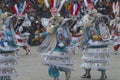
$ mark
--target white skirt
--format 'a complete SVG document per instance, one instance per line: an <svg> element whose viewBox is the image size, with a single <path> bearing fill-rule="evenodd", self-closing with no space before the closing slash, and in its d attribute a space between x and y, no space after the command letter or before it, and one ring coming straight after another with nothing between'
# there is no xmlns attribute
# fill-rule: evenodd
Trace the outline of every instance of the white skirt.
<svg viewBox="0 0 120 80"><path fill-rule="evenodd" d="M108 67L110 63L109 64L110 56L110 49L108 48L90 48L86 49L83 53L83 58L82 56L83 64L82 62L81 67L86 68L96 69L101 68L107 68Z"/></svg>
<svg viewBox="0 0 120 80"><path fill-rule="evenodd" d="M55 51L51 53L43 53L42 56L43 60L43 64L50 65L58 67L61 67L67 69L73 69L73 65L72 67L73 63L72 57L71 53L65 52L57 52Z"/></svg>
<svg viewBox="0 0 120 80"><path fill-rule="evenodd" d="M17 77L18 74L16 70L17 63L18 65L17 60L18 56L16 50L15 51L11 50L13 51L4 51L0 53L0 76L11 76L13 78Z"/></svg>

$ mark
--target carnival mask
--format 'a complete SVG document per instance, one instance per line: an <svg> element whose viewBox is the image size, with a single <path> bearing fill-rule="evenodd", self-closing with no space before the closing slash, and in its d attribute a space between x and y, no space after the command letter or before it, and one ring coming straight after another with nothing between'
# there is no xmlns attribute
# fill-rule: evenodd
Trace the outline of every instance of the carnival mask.
<svg viewBox="0 0 120 80"><path fill-rule="evenodd" d="M57 28L58 26L59 28L59 24L60 26L63 19L63 18L59 16L55 16L51 18L49 22L48 26L46 30L48 33L54 33Z"/></svg>
<svg viewBox="0 0 120 80"><path fill-rule="evenodd" d="M86 27L89 27L92 23L94 19L95 18L88 15L86 15L80 20L82 21L82 25Z"/></svg>

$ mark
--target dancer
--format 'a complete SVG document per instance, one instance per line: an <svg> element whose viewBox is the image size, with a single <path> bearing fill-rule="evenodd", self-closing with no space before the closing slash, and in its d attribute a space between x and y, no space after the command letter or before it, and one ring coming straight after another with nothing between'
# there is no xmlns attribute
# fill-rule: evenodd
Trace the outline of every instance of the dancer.
<svg viewBox="0 0 120 80"><path fill-rule="evenodd" d="M10 23L8 17L8 13L4 13L0 14L0 67L1 65L0 70L0 80L12 80L12 77L16 77L17 76L17 72L15 67L17 63L17 56L18 58L17 53L18 47L16 45L13 38L14 34L13 36L10 26L12 23ZM2 19L4 19L4 21L7 21L6 24L4 24Z"/></svg>
<svg viewBox="0 0 120 80"><path fill-rule="evenodd" d="M17 19L16 20L16 24L14 26L15 34L16 32L17 45L21 47L26 51L26 55L28 55L30 51L29 46L27 41L28 41L30 33L29 34L28 29L31 25L31 21L30 21L26 12L26 11L30 6L32 4L28 3L28 5L25 0L24 3L20 2L18 7L18 4L12 5L11 4L11 8Z"/></svg>
<svg viewBox="0 0 120 80"><path fill-rule="evenodd" d="M59 80L60 71L65 72L66 80L69 80L70 78L73 65L72 60L72 55L69 51L71 40L68 27L70 26L68 25L71 25L66 22L72 19L68 19L61 17L59 13L65 1L66 0L62 0L60 5L57 10L56 6L50 6L52 17L49 19L44 19L46 18L41 19L42 23L42 24L46 29L46 33L42 33L42 35L47 35L47 37L40 46L38 50L43 56L43 61L45 65L46 63L49 67L48 72L49 76L53 78L53 80ZM49 7L48 1L46 0L45 0L46 6ZM51 4L53 4L52 2Z"/></svg>
<svg viewBox="0 0 120 80"><path fill-rule="evenodd" d="M115 55L116 54L120 53L118 52L120 45L120 17L119 19L120 14L119 7L120 9L119 5L119 1L115 1L114 3L113 1L113 11L115 18L111 20L110 25L112 27L111 31L113 39L114 51Z"/></svg>
<svg viewBox="0 0 120 80"><path fill-rule="evenodd" d="M108 46L109 46L111 37L110 34L108 26L105 24L108 24L109 20L109 18L98 13L97 12L94 8L94 6L92 6L91 2L87 2L86 0L85 1L87 4L87 8L90 3L91 8L88 8L89 11L90 9L90 13L85 15L81 20L82 25L84 26L86 31L85 30L86 34L86 47L84 51L83 52L83 58L82 56L83 63L81 64L81 68L82 66L85 70L85 74L81 77L84 78L91 78L91 70L96 69L99 71L101 71L101 75L100 80L105 80L107 78L106 71L106 70L109 65L110 54L110 50ZM106 17L107 21L106 23L105 19Z"/></svg>
<svg viewBox="0 0 120 80"><path fill-rule="evenodd" d="M71 16L73 19L74 20L72 25L71 26L70 30L72 38L73 45L74 44L80 43L80 39L81 35L82 35L80 31L80 27L75 26L77 23L78 18L77 20L78 17L79 19L80 11L79 13L80 9L80 4L79 3L75 1L71 6L70 9ZM73 51L72 52L75 56L75 49L76 48L72 49ZM78 46L79 46L79 45L78 44Z"/></svg>

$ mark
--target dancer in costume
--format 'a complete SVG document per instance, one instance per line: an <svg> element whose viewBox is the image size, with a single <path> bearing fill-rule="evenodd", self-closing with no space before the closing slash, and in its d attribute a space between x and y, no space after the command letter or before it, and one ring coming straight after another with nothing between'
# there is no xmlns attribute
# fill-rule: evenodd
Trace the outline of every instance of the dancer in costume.
<svg viewBox="0 0 120 80"><path fill-rule="evenodd" d="M73 44L76 44L80 42L81 32L80 31L80 27L75 26L77 23L77 19L78 21L77 17L78 18L80 14L79 15L80 8L80 4L79 3L75 1L70 7L71 18L72 16L74 20L72 25L71 26L70 30L72 34L71 33L72 39ZM75 56L75 47L72 52Z"/></svg>
<svg viewBox="0 0 120 80"><path fill-rule="evenodd" d="M15 43L14 40L13 36L14 36L12 33L10 26L12 23L9 22L10 19L8 17L8 13L3 13L1 14L0 15L0 80L12 80L12 77L17 76L16 68L15 67L17 64L17 59L18 55L17 57L17 52L18 48ZM6 24L3 24L3 18L5 22L4 23ZM8 22L7 20L8 18Z"/></svg>
<svg viewBox="0 0 120 80"><path fill-rule="evenodd" d="M57 10L57 7L56 9L57 5L55 6L55 2L54 4L51 2L52 5L50 5L50 10L52 15L53 16L49 19L42 18L41 20L43 25L46 29L46 33L42 33L42 35L46 35L47 33L47 37L40 46L38 50L43 56L43 61L45 65L46 63L49 67L48 72L49 76L53 78L55 80L59 80L60 72L60 71L65 72L66 80L69 80L70 78L73 65L72 60L72 55L69 51L71 41L68 27L70 25L66 22L72 19L68 19L61 17L59 13L63 5L66 0L62 0L60 6L59 5ZM46 0L45 0L46 6L49 7L48 1ZM55 1L57 0L53 0ZM52 6L53 4L54 6Z"/></svg>
<svg viewBox="0 0 120 80"><path fill-rule="evenodd" d="M91 1L87 2L87 0L84 0L86 5L89 8L87 8L90 12L90 13L85 15L81 20L81 25L83 25L86 29L85 28L86 36L86 47L84 51L83 52L83 58L82 56L83 63L81 64L81 68L82 66L85 70L85 74L81 77L84 78L91 78L91 70L94 69L98 69L96 70L101 71L101 75L100 80L105 80L107 77L106 73L106 69L109 65L110 54L109 43L111 38L108 26L106 24L108 23L109 19L109 18L98 13L97 12L92 5ZM106 23L105 19L106 17L107 21Z"/></svg>
<svg viewBox="0 0 120 80"><path fill-rule="evenodd" d="M30 51L29 48L28 42L27 42L29 38L29 34L30 35L27 28L31 26L31 21L30 21L26 12L26 11L30 6L32 4L28 3L28 5L25 0L24 3L20 2L18 7L18 4L12 5L11 8L17 19L16 24L14 26L15 34L16 32L17 45L21 47L26 51L26 55L29 54Z"/></svg>
<svg viewBox="0 0 120 80"><path fill-rule="evenodd" d="M111 27L112 25L112 30L111 30L113 38L114 52L116 54L120 53L118 52L120 45L120 20L119 15L120 17L120 12L119 7L120 9L119 2L120 1L115 1L114 3L113 1L113 5L112 8L113 6L113 11L115 18L111 20L110 25Z"/></svg>
<svg viewBox="0 0 120 80"><path fill-rule="evenodd" d="M73 22L71 26L70 30L72 34L71 33L72 37L72 44L73 42L74 46L77 46L79 48L83 49L85 47L83 46L85 41L84 31L84 27L82 25L81 27L80 18L79 14L80 15L79 13L80 9L80 4L79 3L75 1L75 2L72 6L71 4L70 13L72 14ZM74 51L71 53L75 54L75 50L76 47L74 47L74 49L71 49ZM84 38L83 39L83 37L84 37Z"/></svg>

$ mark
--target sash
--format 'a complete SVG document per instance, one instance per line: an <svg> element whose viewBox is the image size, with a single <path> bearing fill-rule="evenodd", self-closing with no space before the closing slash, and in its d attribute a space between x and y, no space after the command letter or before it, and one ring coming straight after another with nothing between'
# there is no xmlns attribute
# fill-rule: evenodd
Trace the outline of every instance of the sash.
<svg viewBox="0 0 120 80"><path fill-rule="evenodd" d="M57 43L56 40L56 33L52 34L48 34L48 36L46 38L41 44L38 49L38 52L42 53L46 53L51 52L52 53L54 49L55 48Z"/></svg>
<svg viewBox="0 0 120 80"><path fill-rule="evenodd" d="M102 23L99 23L100 34L103 41L111 40L110 39L110 33L108 28L106 24L101 22Z"/></svg>

